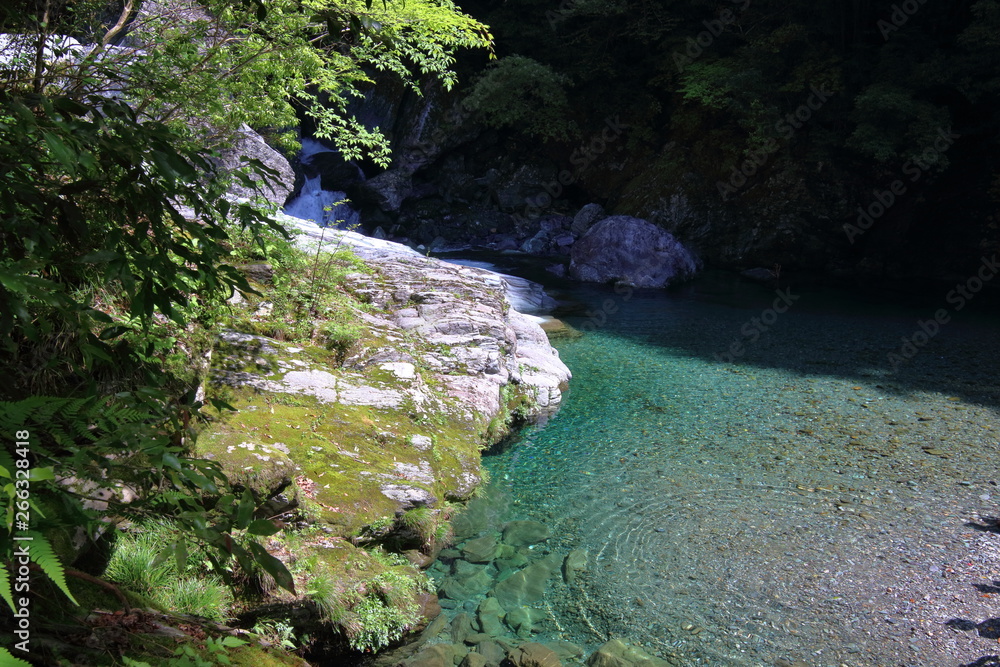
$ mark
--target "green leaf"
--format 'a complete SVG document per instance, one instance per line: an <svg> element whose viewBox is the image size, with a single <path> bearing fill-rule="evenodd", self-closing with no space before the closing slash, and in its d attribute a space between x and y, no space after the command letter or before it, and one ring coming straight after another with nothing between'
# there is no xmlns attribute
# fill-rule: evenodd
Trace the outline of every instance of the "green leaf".
<svg viewBox="0 0 1000 667"><path fill-rule="evenodd" d="M265 548L259 544L252 542L249 545L257 563L269 574L274 578L278 586L287 590L295 595L294 579L284 564L279 560L267 552Z"/></svg>
<svg viewBox="0 0 1000 667"><path fill-rule="evenodd" d="M24 534L34 538L29 542L24 542L29 545L30 559L38 565L44 573L75 605L79 606L66 584L63 565L54 552L47 538L37 531L28 531Z"/></svg>
<svg viewBox="0 0 1000 667"><path fill-rule="evenodd" d="M233 648L243 646L247 644L247 642L236 637L230 636L226 636L221 640L221 644L226 647L230 647Z"/></svg>
<svg viewBox="0 0 1000 667"><path fill-rule="evenodd" d="M255 503L252 495L249 489L245 489L237 511L235 522L236 529L244 529L250 524L255 507Z"/></svg>
<svg viewBox="0 0 1000 667"><path fill-rule="evenodd" d="M174 555L178 573L183 574L187 569L187 564L188 552L186 544L183 538L175 542L174 551Z"/></svg>
<svg viewBox="0 0 1000 667"><path fill-rule="evenodd" d="M179 458L175 454L168 452L162 453L162 463L167 466L174 469L181 472L182 468Z"/></svg>
<svg viewBox="0 0 1000 667"><path fill-rule="evenodd" d="M10 578L6 563L2 563L0 566L0 595L13 612L17 612L13 600Z"/></svg>
<svg viewBox="0 0 1000 667"><path fill-rule="evenodd" d="M280 529L273 521L265 519L260 519L251 522L248 526L247 529L250 534L260 536L270 536L280 531Z"/></svg>
<svg viewBox="0 0 1000 667"><path fill-rule="evenodd" d="M111 250L105 249L86 254L77 260L79 263L90 263L94 264L99 263L104 263L121 258L120 254Z"/></svg>
<svg viewBox="0 0 1000 667"><path fill-rule="evenodd" d="M4 647L0 647L0 663L5 667L32 667L31 664L21 659L14 656Z"/></svg>
<svg viewBox="0 0 1000 667"><path fill-rule="evenodd" d="M33 482L48 480L53 480L55 479L53 467L48 467L46 468L34 468L29 471L29 480Z"/></svg>
<svg viewBox="0 0 1000 667"><path fill-rule="evenodd" d="M57 136L49 132L43 132L46 144L54 158L59 162L71 173L75 173L78 161L78 153L68 146Z"/></svg>

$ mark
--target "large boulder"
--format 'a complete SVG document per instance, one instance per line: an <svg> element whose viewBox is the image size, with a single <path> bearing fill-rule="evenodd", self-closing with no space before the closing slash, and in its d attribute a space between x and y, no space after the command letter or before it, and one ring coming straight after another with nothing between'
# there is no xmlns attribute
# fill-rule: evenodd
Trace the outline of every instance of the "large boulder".
<svg viewBox="0 0 1000 667"><path fill-rule="evenodd" d="M277 172L277 176L269 177L258 184L260 189L259 193L234 180L229 190L231 197L251 199L255 196L262 196L278 208L283 207L291 192L295 181L295 174L288 160L280 153L266 142L262 136L244 124L238 131L231 145L220 151L220 160L223 171L232 172L242 167L244 159L254 159L259 161L265 166Z"/></svg>
<svg viewBox="0 0 1000 667"><path fill-rule="evenodd" d="M644 220L627 216L612 216L596 223L572 248L570 267L571 276L581 281L601 283L618 282L641 288L658 288L692 277L697 269L697 261L691 252L668 232Z"/></svg>

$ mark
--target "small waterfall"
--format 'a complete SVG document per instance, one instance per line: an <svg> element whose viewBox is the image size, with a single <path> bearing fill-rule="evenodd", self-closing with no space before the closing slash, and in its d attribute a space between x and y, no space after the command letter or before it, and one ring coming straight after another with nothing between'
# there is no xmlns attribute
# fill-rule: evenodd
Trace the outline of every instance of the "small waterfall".
<svg viewBox="0 0 1000 667"><path fill-rule="evenodd" d="M305 220L310 220L322 227L333 227L343 229L352 229L360 225L360 213L350 206L343 191L322 190L321 175L317 174L307 177L299 195L284 207L283 212L287 215ZM300 158L303 165L310 165L313 156L324 152L337 152L310 138L303 138Z"/></svg>
<svg viewBox="0 0 1000 667"><path fill-rule="evenodd" d="M350 229L360 223L360 214L349 206L346 200L346 193L339 191L328 191L321 188L321 179L318 175L307 179L299 196L284 207L284 214L306 220L310 220L323 227L334 227L344 229Z"/></svg>

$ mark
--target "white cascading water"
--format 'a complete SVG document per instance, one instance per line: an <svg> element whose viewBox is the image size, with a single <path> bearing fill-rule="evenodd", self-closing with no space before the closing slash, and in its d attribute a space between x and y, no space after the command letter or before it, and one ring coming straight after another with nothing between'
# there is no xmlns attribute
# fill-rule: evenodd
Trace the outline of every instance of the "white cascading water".
<svg viewBox="0 0 1000 667"><path fill-rule="evenodd" d="M360 214L346 203L346 194L341 191L322 190L320 175L306 179L299 196L285 206L283 212L287 215L305 220L310 220L323 227L327 226L350 230L360 224ZM313 155L324 152L335 152L314 139L303 138L300 156L303 164L309 164Z"/></svg>

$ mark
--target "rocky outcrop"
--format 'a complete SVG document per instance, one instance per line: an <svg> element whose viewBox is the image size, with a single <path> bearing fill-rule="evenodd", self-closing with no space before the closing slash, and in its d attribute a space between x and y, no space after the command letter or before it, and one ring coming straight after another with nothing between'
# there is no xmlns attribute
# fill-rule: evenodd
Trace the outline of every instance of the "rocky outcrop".
<svg viewBox="0 0 1000 667"><path fill-rule="evenodd" d="M312 248L322 235L331 246L341 244L378 267L384 282L365 281L355 287L368 302L392 314L383 323L397 334L413 333L434 350L421 353L419 361L447 388L450 395L467 403L469 408L492 417L501 413L501 387L511 387L530 397L530 405L525 405L521 415L530 422L549 416L557 407L571 374L550 344L537 319L516 310L511 303L512 299L522 308L539 308L548 303L538 288L523 279L507 277L481 268L452 264L421 255L406 246L350 232L320 229L313 224L282 216L282 220L303 232L301 243ZM352 360L356 366L385 361L398 354L391 346L378 351L368 350L369 358Z"/></svg>
<svg viewBox="0 0 1000 667"><path fill-rule="evenodd" d="M230 196L237 198L252 198L256 196L262 196L277 208L283 207L292 190L290 184L295 183L295 174L288 160L279 152L267 144L262 136L244 124L237 132L232 144L221 150L221 166L224 171L231 172L239 169L245 159L257 160L267 167L275 171L277 175L258 183L259 193L235 180L230 187Z"/></svg>
<svg viewBox="0 0 1000 667"><path fill-rule="evenodd" d="M616 282L644 288L657 288L692 277L698 268L695 256L669 233L647 221L627 216L613 216L596 223L572 248L570 271L571 276L581 281L603 283Z"/></svg>
<svg viewBox="0 0 1000 667"><path fill-rule="evenodd" d="M352 233L318 228L314 224L278 214L286 226L302 232L297 241L303 247L352 248L376 273L349 275L346 288L371 308L355 313L361 339L335 363L328 350L237 332L224 332L213 370L213 382L241 391L254 390L240 405L242 429L220 429L199 442L202 452L223 461L228 473L263 497L270 498L295 482L294 493L328 509L324 520L359 529L379 519L419 506L437 508L443 498L467 499L480 482L479 451L519 421L543 420L557 409L570 375L535 318L511 308L505 277L480 268L450 264L421 255L404 246ZM284 426L306 417L314 422L309 439L293 431L278 436ZM515 280L519 293L534 296L520 301L539 305L538 290Z"/></svg>

